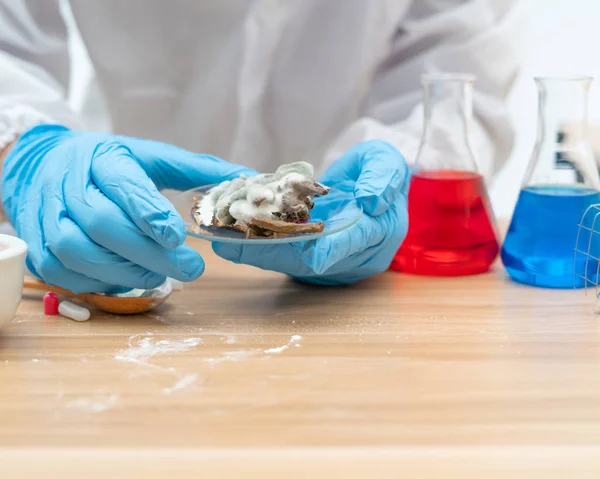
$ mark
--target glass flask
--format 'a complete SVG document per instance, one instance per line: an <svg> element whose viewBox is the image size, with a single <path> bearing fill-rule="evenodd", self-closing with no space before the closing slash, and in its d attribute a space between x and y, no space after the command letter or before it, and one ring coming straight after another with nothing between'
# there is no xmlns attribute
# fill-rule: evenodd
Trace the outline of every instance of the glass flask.
<svg viewBox="0 0 600 479"><path fill-rule="evenodd" d="M587 122L588 96L592 77L546 77L534 79L538 90L538 121L536 143L528 165L512 220L501 253L502 261L510 276L516 281L536 286L556 288L584 287L584 280L573 275L592 278L596 276L597 262L586 265L586 256L575 257L574 252L579 224L589 207L600 202L600 181L598 171L587 136ZM588 244L589 232L584 230L578 242Z"/></svg>
<svg viewBox="0 0 600 479"><path fill-rule="evenodd" d="M451 74L429 74L422 77L424 100L424 129L410 186L408 200L409 222L408 234L390 266L394 270L416 274L443 276L456 276L482 273L488 270L498 253L499 249L494 219L483 178L478 169L478 165L469 142L469 136L472 117L472 92L474 80L473 75Z"/></svg>

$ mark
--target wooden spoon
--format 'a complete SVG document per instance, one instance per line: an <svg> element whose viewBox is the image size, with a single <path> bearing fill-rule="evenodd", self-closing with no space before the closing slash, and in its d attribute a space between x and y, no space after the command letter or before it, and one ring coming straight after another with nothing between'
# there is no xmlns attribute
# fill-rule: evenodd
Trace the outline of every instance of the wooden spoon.
<svg viewBox="0 0 600 479"><path fill-rule="evenodd" d="M76 299L100 310L115 314L139 314L149 311L163 303L171 295L171 288L168 288L164 291L157 289L159 293L155 296L141 297L123 297L88 293L76 294L68 290L55 286L50 286L36 279L26 277L24 281L24 288L46 291L50 291Z"/></svg>

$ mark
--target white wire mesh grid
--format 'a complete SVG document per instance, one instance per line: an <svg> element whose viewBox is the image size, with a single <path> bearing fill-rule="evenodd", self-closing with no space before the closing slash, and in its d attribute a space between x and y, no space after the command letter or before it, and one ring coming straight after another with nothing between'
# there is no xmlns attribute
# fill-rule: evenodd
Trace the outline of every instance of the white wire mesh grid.
<svg viewBox="0 0 600 479"><path fill-rule="evenodd" d="M597 241L600 241L600 221L598 221L600 216L600 204L595 204L587 208L582 217L578 226L578 231L574 251L573 272L574 278L581 278L584 282L584 290L589 286L594 286L597 297L599 286L598 277L600 273L600 258L592 254L592 243L595 237ZM585 267L583 272L578 271L577 265L578 255L582 255L585 259ZM580 240L582 231L587 231L589 238L583 241L584 245L580 245ZM590 271L589 264L596 265L594 276L590 278L588 272ZM586 220L592 216L594 216L590 226L586 226ZM587 249L585 244L587 242ZM596 227L598 224L598 230Z"/></svg>

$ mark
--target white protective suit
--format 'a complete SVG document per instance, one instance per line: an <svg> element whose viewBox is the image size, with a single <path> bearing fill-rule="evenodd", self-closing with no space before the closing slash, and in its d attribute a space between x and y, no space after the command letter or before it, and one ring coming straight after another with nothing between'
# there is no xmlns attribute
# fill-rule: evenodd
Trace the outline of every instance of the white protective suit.
<svg viewBox="0 0 600 479"><path fill-rule="evenodd" d="M420 77L423 72L470 72L476 75L475 118L472 142L484 172L488 178L509 155L513 135L502 103L516 75L522 11L514 0L70 0L72 12L92 62L113 132L164 141L198 152L211 154L267 172L285 162L304 160L323 168L349 147L367 139L382 138L394 144L411 162L416 151L422 128ZM0 141L39 121L51 121L85 129L85 114L73 112L65 100L69 75L68 31L57 0L0 0Z"/></svg>

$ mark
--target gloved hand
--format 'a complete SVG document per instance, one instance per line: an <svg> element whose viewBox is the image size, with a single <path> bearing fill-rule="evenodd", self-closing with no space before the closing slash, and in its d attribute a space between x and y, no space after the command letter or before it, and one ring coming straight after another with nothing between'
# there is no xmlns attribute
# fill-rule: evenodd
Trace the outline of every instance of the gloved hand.
<svg viewBox="0 0 600 479"><path fill-rule="evenodd" d="M213 243L213 249L218 255L233 262L247 264L284 273L306 282L329 285L349 284L382 272L386 270L407 233L408 222L407 209L407 194L409 183L409 171L404 158L394 147L383 141L368 141L357 146L340 157L326 172L320 181L328 186L353 194L364 210L363 216L356 224L341 232L312 241L286 244L266 245L240 245L225 243ZM333 195L319 198L319 208L327 208L328 202L335 202L337 198Z"/></svg>
<svg viewBox="0 0 600 479"><path fill-rule="evenodd" d="M159 286L167 276L183 281L195 280L204 271L204 262L198 253L184 245L185 231L183 221L169 201L158 192L161 188L184 189L220 182L251 171L211 156L196 154L159 142L105 134L72 131L59 125L44 125L30 129L18 139L5 159L1 189L4 209L19 235L29 246L27 265L30 271L48 284L61 286L75 292L95 292L116 293L132 288L148 289Z"/></svg>

